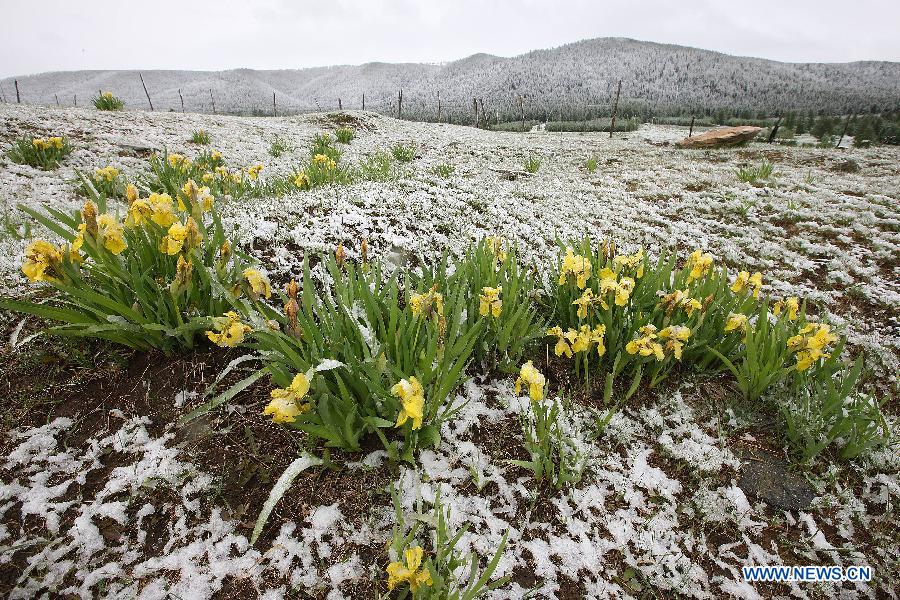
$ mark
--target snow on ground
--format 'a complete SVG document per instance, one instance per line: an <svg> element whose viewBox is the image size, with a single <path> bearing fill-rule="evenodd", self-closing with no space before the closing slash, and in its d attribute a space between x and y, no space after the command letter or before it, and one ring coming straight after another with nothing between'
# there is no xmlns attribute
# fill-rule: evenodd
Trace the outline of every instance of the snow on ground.
<svg viewBox="0 0 900 600"><path fill-rule="evenodd" d="M365 122L344 154L350 162L398 143L416 143L419 155L396 181L300 192L286 197L222 202L227 221L279 280L296 274L305 252L344 243L352 255L366 236L374 254L408 260L462 250L470 239L497 233L520 243L527 256L546 260L558 237L590 235L615 239L624 246L705 248L730 265L762 270L772 291L809 297L847 328L852 342L876 358L886 387L896 380L900 354L898 255L900 251L900 149L830 150L752 145L743 149L686 152L670 145L685 134L682 128L649 126L611 140L604 134L502 134L455 126L402 122L369 113L351 113ZM737 422L699 417L689 401L691 383L665 393L654 403L619 411L595 441L582 441L589 468L584 482L536 505L531 480L493 455L489 442L473 434L481 426L513 420L519 408L509 381L475 381L468 381L457 401L469 403L445 429L440 450L422 452L418 469L402 467L394 479L408 511L419 495L430 500L439 486L454 525L471 525L460 545L490 556L506 530L510 539L496 576L532 573L539 597L554 598L580 581L579 594L593 598L642 597L641 589L693 597L897 597L896 518L900 462L895 448L882 450L859 467L837 466L829 479L814 480L819 497L808 512L776 511L746 496L737 483L741 463L730 447ZM271 547L251 548L236 524L207 499L215 480L180 453L171 432L151 437L146 416L115 413L107 429L76 448L61 444L65 419L13 432L13 452L5 459L0 497L0 523L21 522L21 527L0 526L0 565L8 565L23 547L29 548L12 596L27 599L46 589L82 597L211 597L232 579L249 581L257 592L278 598L296 588L337 599L356 578L382 577L355 548L383 545L390 535L392 506L372 506L362 528L348 526L336 504L313 507L303 517L283 523ZM0 233L0 275L5 293L21 293L27 286L20 272L24 227L14 204L80 206L71 183L76 171L114 164L130 178L141 176L147 161L123 153L122 142L197 153L187 141L194 130L205 128L231 167L263 162L263 175L289 172L317 133L331 127L320 115L278 119L0 106L0 140L4 145L21 135L66 134L76 149L61 169L45 173L0 157L0 193L6 227ZM742 580L741 565L780 564L799 554L811 564L875 564L877 580L871 585L753 587ZM756 187L736 179L737 166L758 163L766 157L779 173L772 185ZM508 182L489 168L520 170L527 155L541 158L540 172ZM529 589L512 582L494 593L495 598L522 598ZM294 149L273 160L266 151L276 135ZM594 418L586 411L575 414L572 431L588 432ZM347 468L377 468L382 456L374 453ZM432 174L432 166L452 163L456 172L447 180ZM850 157L860 165L857 173L838 172L835 166ZM590 155L598 158L599 170L590 175L581 166ZM861 485L847 484L848 470Z"/></svg>

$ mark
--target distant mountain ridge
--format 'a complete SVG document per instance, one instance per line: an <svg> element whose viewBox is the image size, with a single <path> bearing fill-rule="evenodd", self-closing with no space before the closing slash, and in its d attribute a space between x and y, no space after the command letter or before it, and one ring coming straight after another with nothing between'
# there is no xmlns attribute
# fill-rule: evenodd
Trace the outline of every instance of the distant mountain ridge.
<svg viewBox="0 0 900 600"><path fill-rule="evenodd" d="M398 91L403 90L402 117L432 121L438 117L438 92L440 96L442 118L464 123L473 121L472 98L479 98L489 119L519 119L518 96L522 95L527 118L584 118L608 113L617 80L622 79L621 114L650 115L711 112L721 109L732 111L822 110L833 113L876 109L895 109L900 103L900 63L872 61L845 63L786 63L751 57L737 57L703 49L620 38L596 38L507 58L482 53L444 64L374 62L363 64L298 69L203 71L150 70L142 72L156 110L181 110L180 90L188 112L216 112L247 114L271 114L274 91L278 114L337 109L339 98L344 109L361 109L364 94L366 109L397 115ZM149 108L136 70L54 72L17 77L23 103L72 105L77 94L78 106L86 105L99 90L110 91L125 101L127 108ZM1 98L8 102L16 101L12 77L0 81Z"/></svg>

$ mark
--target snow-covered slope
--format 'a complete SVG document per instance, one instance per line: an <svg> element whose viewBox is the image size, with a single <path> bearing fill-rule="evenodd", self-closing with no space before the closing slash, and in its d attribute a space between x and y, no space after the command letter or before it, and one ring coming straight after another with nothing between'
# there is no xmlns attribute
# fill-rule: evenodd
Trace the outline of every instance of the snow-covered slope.
<svg viewBox="0 0 900 600"><path fill-rule="evenodd" d="M201 112L217 112L271 114L273 91L281 113L337 109L339 97L344 108L361 108L364 93L367 109L396 115L398 90L403 89L403 116L423 120L437 119L437 95L440 91L443 118L449 114L455 122L472 120L472 98L482 98L489 117L519 118L518 95L524 95L528 117L540 118L561 113L563 117L583 118L588 111L607 113L617 80L623 79L622 111L631 112L716 109L752 110L821 109L834 112L896 106L900 98L900 64L888 62L860 62L839 64L785 63L755 58L737 57L700 49L617 38L597 38L508 58L479 54L443 65L367 63L362 65L259 71L246 69L212 72L188 71L142 71L156 110L181 110L180 90L187 111ZM73 105L84 105L101 89L111 91L135 109L148 107L137 70L60 72L17 77L23 103ZM4 101L15 102L13 77L0 81Z"/></svg>

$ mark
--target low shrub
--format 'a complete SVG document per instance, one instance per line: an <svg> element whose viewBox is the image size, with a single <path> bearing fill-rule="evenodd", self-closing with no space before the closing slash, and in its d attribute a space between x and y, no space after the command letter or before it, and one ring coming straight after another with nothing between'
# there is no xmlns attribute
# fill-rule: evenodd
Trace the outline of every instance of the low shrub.
<svg viewBox="0 0 900 600"><path fill-rule="evenodd" d="M439 443L441 423L454 413L446 399L459 386L479 332L478 326L466 329L462 319L465 308L465 288L442 281L429 289L412 287L410 279L400 274L387 277L376 264L355 265L347 261L342 246L335 255L322 261L333 286L316 289L308 264L304 266L302 292L293 281L284 295L284 312L268 310L266 318L279 324L279 328L254 331L254 346L264 354L276 388L267 411L275 420L304 431L328 445L358 452L364 435L376 434L392 458L413 462L417 448Z"/></svg>
<svg viewBox="0 0 900 600"><path fill-rule="evenodd" d="M43 213L24 206L18 208L65 240L60 246L38 239L28 246L22 270L31 281L48 283L58 293L46 302L1 299L0 307L64 323L49 330L56 334L106 339L135 349L157 348L167 353L196 346L198 336L207 337L222 347L239 344L248 330L234 310L245 310L239 297L245 295L253 300L268 292L268 283L246 256L232 249L236 243L225 236L211 196L204 196L195 189L193 194L175 199L165 194L152 194L147 198L134 199L124 219L108 210L102 193L87 201L80 213L69 214L48 206Z"/></svg>
<svg viewBox="0 0 900 600"><path fill-rule="evenodd" d="M34 138L22 137L16 141L6 154L14 163L27 165L44 170L51 170L57 168L62 160L72 152L72 148L67 138L63 136L52 136L47 138Z"/></svg>
<svg viewBox="0 0 900 600"><path fill-rule="evenodd" d="M124 102L117 98L110 92L102 92L92 100L93 104L98 110L109 111L121 111L124 107Z"/></svg>

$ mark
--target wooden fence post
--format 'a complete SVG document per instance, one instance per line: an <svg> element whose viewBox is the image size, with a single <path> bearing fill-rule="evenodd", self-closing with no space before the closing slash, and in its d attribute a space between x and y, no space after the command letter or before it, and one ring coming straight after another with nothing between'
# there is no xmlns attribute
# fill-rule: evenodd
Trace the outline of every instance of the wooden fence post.
<svg viewBox="0 0 900 600"><path fill-rule="evenodd" d="M212 89L209 89L210 96L212 104L213 113L216 114L216 110Z"/></svg>
<svg viewBox="0 0 900 600"><path fill-rule="evenodd" d="M438 90L437 93L437 109L438 113L437 120L439 123L442 122L442 109L440 95L440 90Z"/></svg>
<svg viewBox="0 0 900 600"><path fill-rule="evenodd" d="M185 109L183 97L180 87L178 90L178 94L179 94L182 111L183 114L185 111Z"/></svg>
<svg viewBox="0 0 900 600"><path fill-rule="evenodd" d="M835 148L839 148L846 133L852 116L848 115L843 128L842 133L838 142ZM855 111L852 115L855 118Z"/></svg>
<svg viewBox="0 0 900 600"><path fill-rule="evenodd" d="M769 144L773 143L776 135L779 128L782 117L783 116L779 115L770 133L768 140Z"/></svg>
<svg viewBox="0 0 900 600"><path fill-rule="evenodd" d="M273 90L273 116L277 117L276 95L276 94L275 90L274 92Z"/></svg>
<svg viewBox="0 0 900 600"><path fill-rule="evenodd" d="M141 73L139 73L139 76L144 90L150 106L151 112L155 110L154 109L147 88L145 84Z"/></svg>
<svg viewBox="0 0 900 600"><path fill-rule="evenodd" d="M20 100L20 96L18 82L17 80L14 80L14 82L16 93L17 104L21 103Z"/></svg>
<svg viewBox="0 0 900 600"><path fill-rule="evenodd" d="M58 106L60 106L59 99L57 94L54 94L57 107Z"/></svg>
<svg viewBox="0 0 900 600"><path fill-rule="evenodd" d="M693 114L692 116L689 129L689 133L688 137L691 137L693 129L695 117Z"/></svg>
<svg viewBox="0 0 900 600"><path fill-rule="evenodd" d="M362 110L365 111L365 95L363 92L362 97Z"/></svg>
<svg viewBox="0 0 900 600"><path fill-rule="evenodd" d="M474 126L477 128L479 126L478 115L478 110L477 99L473 97L474 122Z"/></svg>
<svg viewBox="0 0 900 600"><path fill-rule="evenodd" d="M338 99L339 110L342 110L342 102L340 96Z"/></svg>
<svg viewBox="0 0 900 600"><path fill-rule="evenodd" d="M402 99L403 101L402 89L400 89L398 95L398 114L397 118L402 120Z"/></svg>
<svg viewBox="0 0 900 600"><path fill-rule="evenodd" d="M74 94L74 106L77 107L77 94L78 93Z"/></svg>
<svg viewBox="0 0 900 600"><path fill-rule="evenodd" d="M479 105L481 113L481 120L482 126L486 128L488 127L488 123L485 110L484 108L483 99L479 97Z"/></svg>
<svg viewBox="0 0 900 600"><path fill-rule="evenodd" d="M617 108L618 103L621 90L621 78L618 83L617 91L614 103L612 114L611 124L610 129L610 138L612 138L615 127Z"/></svg>

